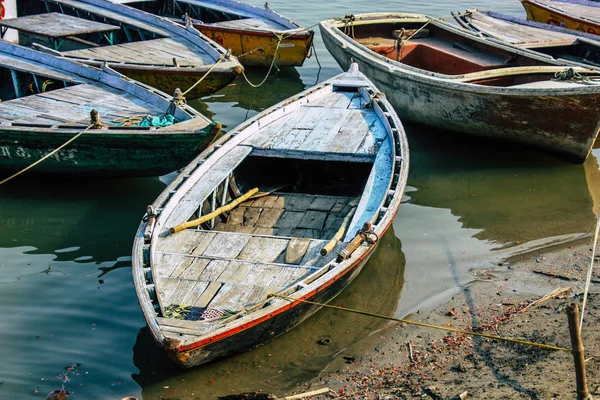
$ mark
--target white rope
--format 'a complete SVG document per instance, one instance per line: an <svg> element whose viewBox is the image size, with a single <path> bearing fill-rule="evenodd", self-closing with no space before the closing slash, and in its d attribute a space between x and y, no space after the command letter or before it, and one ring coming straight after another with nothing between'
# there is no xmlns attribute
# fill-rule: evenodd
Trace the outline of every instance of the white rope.
<svg viewBox="0 0 600 400"><path fill-rule="evenodd" d="M600 214L598 217L595 233L591 260L587 275L584 293L580 319L579 328L581 330L583 323L585 308L589 291L593 269L595 254L596 246L599 234L600 228Z"/></svg>

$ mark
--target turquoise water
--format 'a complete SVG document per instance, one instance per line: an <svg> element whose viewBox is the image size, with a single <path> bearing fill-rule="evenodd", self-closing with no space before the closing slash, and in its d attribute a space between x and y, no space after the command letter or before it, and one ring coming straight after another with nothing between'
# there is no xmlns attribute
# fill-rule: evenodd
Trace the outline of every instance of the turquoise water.
<svg viewBox="0 0 600 400"><path fill-rule="evenodd" d="M148 338L132 284L130 261L132 238L145 209L172 179L171 175L159 178L101 181L17 180L0 188L0 360L0 399L42 399L53 389L63 386L72 392L71 399L111 399L133 396L146 399L175 398L212 398L216 395L257 390L281 393L302 386L326 367L341 350L361 341L382 325L380 321L323 310L295 330L258 349L207 366L185 371L173 370ZM411 150L410 188L393 227L359 278L337 298L334 303L381 313L401 315L423 308L469 279L468 268L484 267L506 247L519 248L535 240L593 230L600 183L596 156L579 166L565 164L538 152L487 141L459 138L446 132L407 126ZM302 68L281 71L256 90L240 79L220 92L193 104L230 128L276 102L342 71L324 49L316 28L316 47L322 70L313 56ZM442 16L469 8L497 6L505 1L454 1L450 7L447 3L336 1L305 1L301 3L270 1L270 7L308 27L326 18L353 13L393 10ZM525 15L517 1L499 10ZM248 71L249 78L258 83L263 78L265 71ZM317 346L317 339L330 336L332 345Z"/></svg>

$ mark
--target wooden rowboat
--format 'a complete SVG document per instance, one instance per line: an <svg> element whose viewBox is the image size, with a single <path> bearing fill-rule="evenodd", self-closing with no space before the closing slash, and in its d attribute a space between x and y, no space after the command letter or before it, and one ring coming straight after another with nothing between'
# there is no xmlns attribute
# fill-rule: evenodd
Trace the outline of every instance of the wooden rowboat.
<svg viewBox="0 0 600 400"><path fill-rule="evenodd" d="M559 1L547 0L520 0L527 14L529 20L562 27L592 34L600 34L600 4L591 1L581 0L563 0Z"/></svg>
<svg viewBox="0 0 600 400"><path fill-rule="evenodd" d="M314 313L319 307L301 301L327 302L350 283L373 253L378 239L391 225L402 199L408 172L408 145L402 125L388 102L354 65L349 71L318 85L264 111L228 133L185 168L154 203L138 229L133 246L133 276L139 302L153 337L180 366L189 367L250 349L290 329Z"/></svg>
<svg viewBox="0 0 600 400"><path fill-rule="evenodd" d="M573 162L582 163L589 153L600 129L600 87L592 80L600 78L600 74L589 69L576 68L569 70L552 57L483 38L473 33L447 23L421 15L397 13L357 15L325 21L320 24L323 39L327 48L343 69L354 60L371 80L384 91L401 118L457 132L497 138L526 144L540 148ZM555 74L565 80L555 80Z"/></svg>
<svg viewBox="0 0 600 400"><path fill-rule="evenodd" d="M312 44L314 32L303 28L298 24L274 12L267 6L263 9L244 3L231 0L110 0L116 3L124 4L168 18L180 23L185 23L186 16L192 19L194 27L225 48L230 49L245 67L269 67L273 62L275 56L275 62L278 67L289 66L301 66L308 54Z"/></svg>
<svg viewBox="0 0 600 400"><path fill-rule="evenodd" d="M186 165L218 133L218 126L187 105L181 104L168 95L128 79L107 67L100 70L0 40L0 78L2 82L0 93L0 168L6 175L23 169L60 146L93 123L98 123L69 145L35 167L27 174L58 174L72 176L153 176L169 172ZM164 127L150 126L160 118L165 126L172 118L172 124ZM92 109L98 111L101 122L91 120ZM146 120L145 126L135 126L134 122ZM153 121L144 117L149 115L158 118Z"/></svg>
<svg viewBox="0 0 600 400"><path fill-rule="evenodd" d="M571 30L557 26L545 24L491 11L468 10L464 13L452 13L453 17L463 28L471 30L488 38L493 38L523 48L549 55L559 62L587 67L600 67L600 36Z"/></svg>
<svg viewBox="0 0 600 400"><path fill-rule="evenodd" d="M200 33L191 26L183 27L168 20L130 7L113 3L107 0L44 0L27 6L25 10L29 15L0 21L0 27L20 30L23 45L35 42L35 48L89 65L98 66L106 62L112 68L131 78L147 84L167 93L173 93L176 88L186 91L206 75L204 79L185 96L190 99L213 93L233 81L244 69L238 60L219 45Z"/></svg>

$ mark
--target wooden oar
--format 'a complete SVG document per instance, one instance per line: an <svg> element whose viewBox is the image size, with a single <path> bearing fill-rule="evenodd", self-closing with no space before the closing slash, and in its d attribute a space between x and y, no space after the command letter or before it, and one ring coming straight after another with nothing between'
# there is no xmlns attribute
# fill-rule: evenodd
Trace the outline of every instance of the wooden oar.
<svg viewBox="0 0 600 400"><path fill-rule="evenodd" d="M171 234L178 232L185 229L198 226L216 217L225 212L231 211L234 208L241 203L249 199L253 195L259 192L259 188L254 188L227 204L216 209L212 212L194 220L182 223L174 227L170 228Z"/></svg>
<svg viewBox="0 0 600 400"><path fill-rule="evenodd" d="M267 189L265 191L259 192L259 188L253 188L246 193L227 204L216 209L212 212L194 220L182 223L170 229L171 234L176 233L187 228L196 227L208 221L213 219L222 214L230 211L237 206L247 200L267 196L287 186L287 184Z"/></svg>
<svg viewBox="0 0 600 400"><path fill-rule="evenodd" d="M351 219L355 212L357 207L355 205L346 216L343 221L340 227L336 233L330 241L322 248L320 252L321 256L325 256L337 245L339 241L341 241L347 227Z"/></svg>

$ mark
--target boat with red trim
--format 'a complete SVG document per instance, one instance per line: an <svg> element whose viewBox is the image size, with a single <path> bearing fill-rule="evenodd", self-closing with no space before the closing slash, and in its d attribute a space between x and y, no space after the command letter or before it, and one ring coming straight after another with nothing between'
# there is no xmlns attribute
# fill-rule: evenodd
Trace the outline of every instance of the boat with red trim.
<svg viewBox="0 0 600 400"><path fill-rule="evenodd" d="M318 310L318 306L303 301L327 302L345 288L360 271L377 246L377 240L391 225L400 205L407 181L409 157L407 139L401 123L389 102L353 63L348 71L271 107L229 132L187 166L149 208L136 234L133 249L133 277L140 305L152 335L178 365L190 367L251 349L294 327Z"/></svg>

